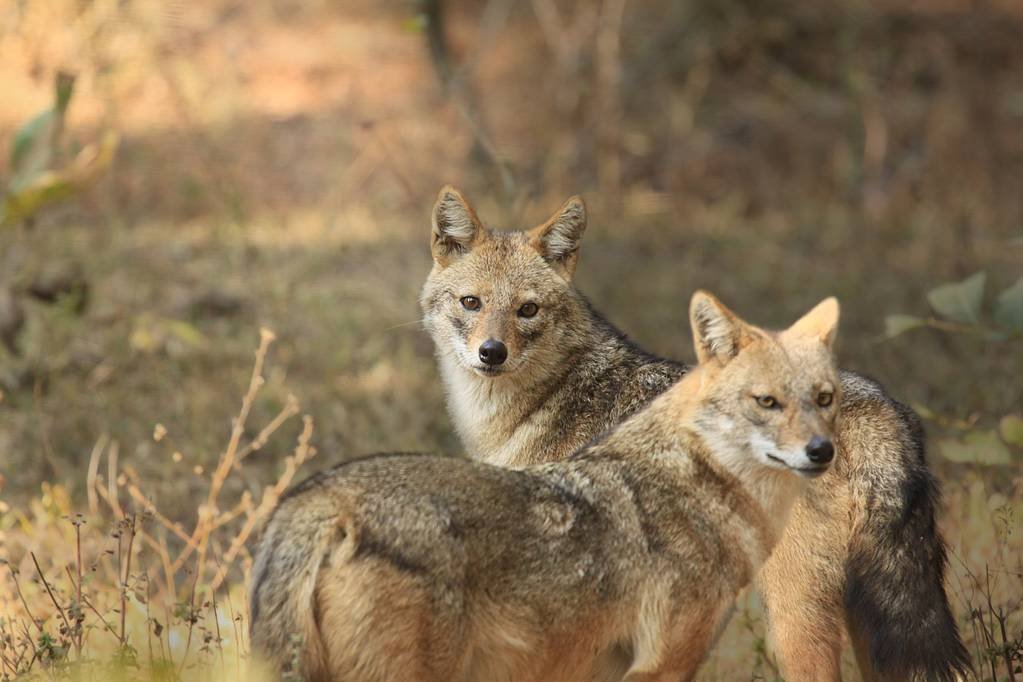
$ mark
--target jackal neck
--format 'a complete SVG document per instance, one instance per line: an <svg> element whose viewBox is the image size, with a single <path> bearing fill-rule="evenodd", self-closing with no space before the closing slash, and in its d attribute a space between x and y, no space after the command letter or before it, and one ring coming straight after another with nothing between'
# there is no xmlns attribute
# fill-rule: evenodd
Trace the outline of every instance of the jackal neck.
<svg viewBox="0 0 1023 682"><path fill-rule="evenodd" d="M763 561L781 535L792 507L805 488L805 482L790 472L774 470L756 463L751 452L724 451L727 446L700 427L709 407L700 397L700 382L706 379L699 368L695 368L646 408L624 421L593 447L598 450L607 449L629 458L645 459L655 455L659 461L701 481L700 485L709 485L748 527L746 546L756 566Z"/></svg>
<svg viewBox="0 0 1023 682"><path fill-rule="evenodd" d="M544 352L531 355L523 367L501 377L483 377L463 365L455 355L446 351L443 340L437 338L439 367L446 389L450 414L470 457L505 467L561 460L668 388L684 372L683 366L651 356L635 346L591 308L581 295L572 291L570 319L558 323L549 333L558 335L555 343L545 346Z"/></svg>

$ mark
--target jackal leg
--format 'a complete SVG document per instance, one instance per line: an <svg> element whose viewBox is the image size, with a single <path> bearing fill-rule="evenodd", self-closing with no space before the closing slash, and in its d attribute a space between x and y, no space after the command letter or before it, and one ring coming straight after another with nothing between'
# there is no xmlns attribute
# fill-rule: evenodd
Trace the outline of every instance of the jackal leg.
<svg viewBox="0 0 1023 682"><path fill-rule="evenodd" d="M455 652L432 646L431 625L436 626L430 596L416 581L383 561L363 559L338 567L326 569L320 575L315 604L322 647L326 655L323 667L310 677L317 682L348 680L364 682L390 682L394 680L413 682L445 682L451 679L451 661Z"/></svg>
<svg viewBox="0 0 1023 682"><path fill-rule="evenodd" d="M843 590L844 540L847 535L847 516L829 514L835 507L835 498L830 499L826 509L818 507L821 496L809 496L797 504L782 538L758 575L758 585L767 610L770 637L786 680L790 682L816 682L837 681L841 679L840 663L844 628Z"/></svg>
<svg viewBox="0 0 1023 682"><path fill-rule="evenodd" d="M635 661L634 666L624 678L624 682L676 682L693 680L703 662L719 636L733 609L731 601L719 604L706 603L700 608L693 599L665 623L660 645L655 647L656 654L648 650L649 659Z"/></svg>

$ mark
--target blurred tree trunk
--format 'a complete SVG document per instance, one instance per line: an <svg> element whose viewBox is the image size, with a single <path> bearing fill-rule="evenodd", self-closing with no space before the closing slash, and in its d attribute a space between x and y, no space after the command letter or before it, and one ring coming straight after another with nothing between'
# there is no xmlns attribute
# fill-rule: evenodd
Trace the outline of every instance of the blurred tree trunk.
<svg viewBox="0 0 1023 682"><path fill-rule="evenodd" d="M454 61L447 38L446 27L446 6L443 0L423 0L422 8L426 19L426 37L432 64L445 93L464 118L472 133L474 141L473 155L482 159L493 170L503 189L507 200L511 202L514 198L516 182L508 166L499 155L485 127L475 94L468 80Z"/></svg>
<svg viewBox="0 0 1023 682"><path fill-rule="evenodd" d="M621 181L621 128L622 124L620 38L626 0L603 0L596 38L596 83L598 119L597 136L598 157L597 161L598 181L602 198L613 205L617 205L620 199Z"/></svg>

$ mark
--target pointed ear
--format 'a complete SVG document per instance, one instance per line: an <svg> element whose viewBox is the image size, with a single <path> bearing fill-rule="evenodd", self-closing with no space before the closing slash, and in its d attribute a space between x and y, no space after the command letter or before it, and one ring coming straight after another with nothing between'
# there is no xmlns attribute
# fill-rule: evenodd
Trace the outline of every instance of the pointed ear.
<svg viewBox="0 0 1023 682"><path fill-rule="evenodd" d="M577 265L579 245L586 227L586 209L583 200L577 196L573 196L565 202L559 210L545 223L529 231L530 243L541 255L549 263L566 279L571 279Z"/></svg>
<svg viewBox="0 0 1023 682"><path fill-rule="evenodd" d="M484 229L475 212L458 190L448 184L441 189L433 209L432 220L431 250L435 261L442 266L448 265L453 259L466 252L483 236Z"/></svg>
<svg viewBox="0 0 1023 682"><path fill-rule="evenodd" d="M818 304L790 327L787 332L795 335L820 339L828 348L832 348L837 331L840 312L840 307L836 298L829 297Z"/></svg>
<svg viewBox="0 0 1023 682"><path fill-rule="evenodd" d="M701 364L713 360L725 363L735 357L741 349L754 340L757 334L755 329L740 319L712 295L704 291L697 291L692 297L690 307L690 319L698 362Z"/></svg>

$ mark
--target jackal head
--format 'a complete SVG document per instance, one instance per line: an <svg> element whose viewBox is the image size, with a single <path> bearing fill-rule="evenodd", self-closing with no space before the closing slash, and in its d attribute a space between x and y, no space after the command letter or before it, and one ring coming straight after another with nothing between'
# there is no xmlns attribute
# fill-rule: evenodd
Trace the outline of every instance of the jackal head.
<svg viewBox="0 0 1023 682"><path fill-rule="evenodd" d="M514 232L495 232L485 228L470 205L458 191L449 186L442 189L433 209L431 243L434 265L421 295L425 326L433 338L442 362L449 362L479 376L498 378L512 375L528 363L532 371L542 371L561 360L572 341L582 335L581 303L570 282L577 263L579 242L586 226L585 206L579 197L570 198L549 220L530 230Z"/></svg>
<svg viewBox="0 0 1023 682"><path fill-rule="evenodd" d="M838 411L840 385L832 351L840 309L835 298L827 298L783 332L770 332L746 323L708 293L701 291L692 296L690 318L702 378L694 417L701 434L714 449L736 459L729 464L742 468L754 465L793 471L810 478L821 474L828 468L835 451L832 440Z"/></svg>

